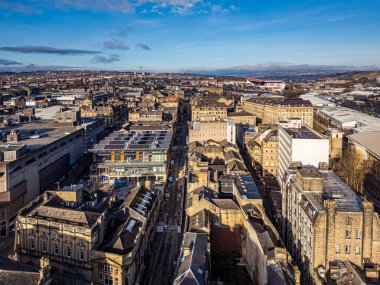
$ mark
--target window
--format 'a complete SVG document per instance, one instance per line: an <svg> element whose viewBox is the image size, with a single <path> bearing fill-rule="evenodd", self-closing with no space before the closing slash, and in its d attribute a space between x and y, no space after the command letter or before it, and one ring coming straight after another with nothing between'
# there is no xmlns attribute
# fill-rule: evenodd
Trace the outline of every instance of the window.
<svg viewBox="0 0 380 285"><path fill-rule="evenodd" d="M360 230L357 230L356 233L356 239L360 239L361 238L361 234Z"/></svg>
<svg viewBox="0 0 380 285"><path fill-rule="evenodd" d="M46 252L47 250L47 245L46 241L42 241L41 244L41 248L42 252Z"/></svg>
<svg viewBox="0 0 380 285"><path fill-rule="evenodd" d="M67 257L71 257L71 247L70 246L66 246L66 255Z"/></svg>
<svg viewBox="0 0 380 285"><path fill-rule="evenodd" d="M119 285L119 282L118 277L115 277L115 285Z"/></svg>
<svg viewBox="0 0 380 285"><path fill-rule="evenodd" d="M7 234L7 230L6 221L0 221L0 236L5 237Z"/></svg>
<svg viewBox="0 0 380 285"><path fill-rule="evenodd" d="M59 254L59 248L58 244L54 244L54 254L57 255Z"/></svg>
<svg viewBox="0 0 380 285"><path fill-rule="evenodd" d="M103 274L99 273L99 280L101 284L103 280Z"/></svg>
<svg viewBox="0 0 380 285"><path fill-rule="evenodd" d="M345 238L348 239L352 238L351 237L351 231L350 230L346 230Z"/></svg>
<svg viewBox="0 0 380 285"><path fill-rule="evenodd" d="M108 275L105 275L104 278L104 284L107 285L113 285L113 280L112 276Z"/></svg>
<svg viewBox="0 0 380 285"><path fill-rule="evenodd" d="M346 245L345 248L345 253L348 254L350 253L350 245Z"/></svg>
<svg viewBox="0 0 380 285"><path fill-rule="evenodd" d="M346 225L350 225L351 223L351 218L347 216L346 219Z"/></svg>
<svg viewBox="0 0 380 285"><path fill-rule="evenodd" d="M106 272L111 273L112 271L112 265L108 263L104 264L104 272Z"/></svg>
<svg viewBox="0 0 380 285"><path fill-rule="evenodd" d="M34 251L35 247L35 243L34 239L31 239L30 241L31 249L33 249Z"/></svg>
<svg viewBox="0 0 380 285"><path fill-rule="evenodd" d="M79 258L80 260L84 260L84 250L79 250Z"/></svg>
<svg viewBox="0 0 380 285"><path fill-rule="evenodd" d="M336 245L335 250L336 253L340 253L340 246L338 245Z"/></svg>
<svg viewBox="0 0 380 285"><path fill-rule="evenodd" d="M355 252L356 254L360 254L360 247L361 246L357 245L355 247Z"/></svg>

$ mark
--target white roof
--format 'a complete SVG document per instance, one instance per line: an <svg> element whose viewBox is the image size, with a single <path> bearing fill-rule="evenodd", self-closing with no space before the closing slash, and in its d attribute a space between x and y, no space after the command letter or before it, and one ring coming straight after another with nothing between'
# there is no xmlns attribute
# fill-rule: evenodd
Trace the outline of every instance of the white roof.
<svg viewBox="0 0 380 285"><path fill-rule="evenodd" d="M354 128L355 133L356 132L369 131L373 131L380 130L380 119L358 111L349 108L343 107L327 107L318 111L323 114L329 117L341 124L356 121L356 128Z"/></svg>
<svg viewBox="0 0 380 285"><path fill-rule="evenodd" d="M302 98L304 100L309 100L313 106L317 106L320 107L324 106L329 107L336 106L336 104L330 101L323 99L319 97L316 96L319 94L315 93L306 93L308 94L301 95L300 98Z"/></svg>

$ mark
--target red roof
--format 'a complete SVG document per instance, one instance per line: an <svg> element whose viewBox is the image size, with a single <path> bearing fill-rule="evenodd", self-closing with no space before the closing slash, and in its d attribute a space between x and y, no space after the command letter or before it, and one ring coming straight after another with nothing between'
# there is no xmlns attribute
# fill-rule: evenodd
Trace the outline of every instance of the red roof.
<svg viewBox="0 0 380 285"><path fill-rule="evenodd" d="M260 83L264 83L265 81L266 80L255 78L247 78L247 81Z"/></svg>

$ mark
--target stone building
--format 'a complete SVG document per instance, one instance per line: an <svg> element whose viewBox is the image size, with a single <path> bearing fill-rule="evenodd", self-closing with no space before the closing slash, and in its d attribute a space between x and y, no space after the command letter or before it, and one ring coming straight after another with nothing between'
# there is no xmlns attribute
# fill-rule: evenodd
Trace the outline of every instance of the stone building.
<svg viewBox="0 0 380 285"><path fill-rule="evenodd" d="M282 214L283 218L282 235L288 249L300 268L304 284L322 284L318 272L329 272L334 262L341 260L349 260L357 266L361 267L369 274L377 279L379 274L379 270L374 270L380 262L380 220L371 202L361 201L357 194L342 181L331 171L323 171L311 166L305 167L287 171L288 181L283 191Z"/></svg>
<svg viewBox="0 0 380 285"><path fill-rule="evenodd" d="M243 109L257 117L264 124L276 124L280 121L285 120L296 117L301 119L302 124L308 125L309 127L313 127L313 107L309 101L296 99L288 100L277 101L269 100L257 100L253 99L251 100L243 102Z"/></svg>
<svg viewBox="0 0 380 285"><path fill-rule="evenodd" d="M15 245L17 259L22 262L37 265L42 256L49 257L53 284L137 284L140 280L146 258L151 248L149 243L154 237L156 223L158 219L158 207L161 199L158 192L149 189L144 186L139 186L129 191L119 193L118 197L99 191L90 193L84 190L82 186L76 185L53 191L48 191L30 203L21 210L17 218Z"/></svg>

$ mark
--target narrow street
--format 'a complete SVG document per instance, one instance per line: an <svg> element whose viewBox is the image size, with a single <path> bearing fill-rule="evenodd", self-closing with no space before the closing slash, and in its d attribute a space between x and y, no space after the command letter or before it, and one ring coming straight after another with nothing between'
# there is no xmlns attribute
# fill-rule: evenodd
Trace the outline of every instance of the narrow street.
<svg viewBox="0 0 380 285"><path fill-rule="evenodd" d="M182 234L183 209L185 178L183 176L186 159L186 137L188 134L187 121L188 123L188 116L184 115L176 129L171 157L174 162L170 167L169 173L171 173L173 178L173 182L169 182L165 190L164 200L160 209L162 220L160 221L164 229L162 233L157 233L157 237L156 245L149 268L148 273L150 275L144 278L144 284L154 285L171 284L173 280L173 275L180 250Z"/></svg>

